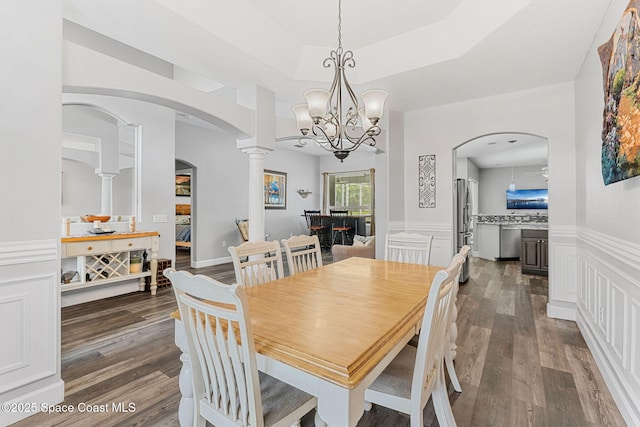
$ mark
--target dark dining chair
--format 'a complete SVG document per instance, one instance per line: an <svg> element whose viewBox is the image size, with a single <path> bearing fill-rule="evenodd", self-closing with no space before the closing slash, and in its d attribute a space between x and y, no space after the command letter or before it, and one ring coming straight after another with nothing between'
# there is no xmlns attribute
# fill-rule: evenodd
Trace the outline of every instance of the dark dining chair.
<svg viewBox="0 0 640 427"><path fill-rule="evenodd" d="M345 245L346 239L346 234L352 229L347 223L347 219L349 212L348 210L341 210L331 209L330 212L331 221L332 237L332 245L335 244L338 233L341 238L340 243Z"/></svg>
<svg viewBox="0 0 640 427"><path fill-rule="evenodd" d="M320 242L323 243L325 239L323 237L325 236L327 229L322 223L321 210L304 210L304 213L308 229L309 229L309 235L317 235Z"/></svg>

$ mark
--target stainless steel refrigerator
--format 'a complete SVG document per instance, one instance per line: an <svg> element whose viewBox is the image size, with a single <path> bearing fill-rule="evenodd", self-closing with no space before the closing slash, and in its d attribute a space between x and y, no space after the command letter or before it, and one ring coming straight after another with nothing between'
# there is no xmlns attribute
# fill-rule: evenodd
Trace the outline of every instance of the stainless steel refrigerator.
<svg viewBox="0 0 640 427"><path fill-rule="evenodd" d="M455 182L455 213L456 248L458 253L463 246L469 244L471 236L471 219L469 197L469 190L467 180L458 178ZM468 256L467 259L463 265L459 281L462 283L466 282L469 276L470 262Z"/></svg>

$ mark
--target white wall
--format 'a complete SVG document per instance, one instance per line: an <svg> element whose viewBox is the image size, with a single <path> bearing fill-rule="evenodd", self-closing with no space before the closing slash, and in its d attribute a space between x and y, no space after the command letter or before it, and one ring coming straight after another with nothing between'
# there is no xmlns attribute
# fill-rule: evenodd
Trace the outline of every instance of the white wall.
<svg viewBox="0 0 640 427"><path fill-rule="evenodd" d="M405 113L405 162L406 166L405 193L405 219L408 229L420 230L434 234L434 248L441 261L447 262L454 250L452 239L452 225L453 205L452 190L453 168L452 149L465 142L480 136L501 132L523 132L537 135L547 138L549 142L549 185L550 199L555 201L549 210L550 220L550 304L548 309L552 315L571 319L575 312L575 292L576 284L575 225L576 211L574 93L573 83L560 84ZM419 208L417 198L418 174L417 157L426 154L436 154L436 208Z"/></svg>
<svg viewBox="0 0 640 427"><path fill-rule="evenodd" d="M479 180L479 213L488 214L505 214L509 213L524 214L535 214L537 213L547 215L548 210L506 210L506 191L511 181L511 167L505 168L494 168L480 169ZM515 184L517 189L539 189L548 188L547 183L542 175L527 175L527 173L540 172L540 166L524 166L522 167L514 167L513 171Z"/></svg>
<svg viewBox="0 0 640 427"><path fill-rule="evenodd" d="M137 219L137 230L154 230L160 232L160 243L159 258L175 258L174 245L175 231L173 218L175 214L175 178L174 169L175 159L174 155L175 137L175 112L170 109L150 103L123 98L109 96L76 94L64 94L62 99L66 102L84 102L99 106L121 117L130 123L140 124L142 129L141 166L142 173L141 192L142 201L141 213ZM168 219L167 223L153 223L153 215L167 215Z"/></svg>
<svg viewBox="0 0 640 427"><path fill-rule="evenodd" d="M246 194L248 190L248 156L236 148L236 138L223 133L176 121L176 158L193 165L191 197L192 209L192 262L197 266L213 265L231 261L227 247L223 247L223 240L229 247L242 242L234 219L247 217L248 201Z"/></svg>
<svg viewBox="0 0 640 427"><path fill-rule="evenodd" d="M608 40L627 5L627 0L613 0L576 80L576 149L577 167L578 285L578 324L628 425L640 425L640 303L640 227L637 222L640 209L640 176L604 187L601 171L601 138L604 100L601 63L596 49Z"/></svg>
<svg viewBox="0 0 640 427"><path fill-rule="evenodd" d="M0 197L3 202L0 225L0 335L2 339L0 350L0 402L23 404L55 404L63 400L64 386L60 374L60 333L59 264L60 197L61 67L62 5L60 1L8 0L0 3L0 55L3 61L0 70L1 116L0 137L3 153L0 157L0 174L5 185L0 188ZM28 411L13 412L0 410L0 425L7 425L29 415Z"/></svg>
<svg viewBox="0 0 640 427"><path fill-rule="evenodd" d="M192 213L194 223L192 233L192 258L194 265L200 267L231 261L227 247L243 243L234 220L248 217L248 175L249 159L248 155L237 149L235 138L224 133L178 122L176 126L176 158L189 163L196 167L192 185ZM305 209L316 209L320 207L321 189L320 184L319 159L315 157L285 149L278 149L266 155L263 168L287 173L287 209L265 209L265 230L271 240L279 240L294 235L309 233L302 215ZM304 199L295 191L299 188L307 189L313 193Z"/></svg>
<svg viewBox="0 0 640 427"><path fill-rule="evenodd" d="M286 149L278 149L267 154L263 168L287 173L287 209L265 209L265 232L270 234L269 240L280 240L294 235L309 234L303 214L305 209L319 209L321 205L322 188L317 181L320 176L319 161L318 157L300 153ZM295 191L300 188L307 189L313 193L304 199Z"/></svg>

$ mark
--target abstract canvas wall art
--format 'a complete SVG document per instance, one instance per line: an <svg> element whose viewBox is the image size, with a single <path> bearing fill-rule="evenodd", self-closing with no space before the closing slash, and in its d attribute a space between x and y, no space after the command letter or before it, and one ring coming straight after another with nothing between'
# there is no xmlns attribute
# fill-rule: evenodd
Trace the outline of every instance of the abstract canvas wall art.
<svg viewBox="0 0 640 427"><path fill-rule="evenodd" d="M436 155L421 155L419 158L419 208L436 208Z"/></svg>
<svg viewBox="0 0 640 427"><path fill-rule="evenodd" d="M610 39L598 49L603 71L604 101L601 160L603 180L606 185L640 175L640 22L638 14L639 0L632 0L628 5L620 21Z"/></svg>

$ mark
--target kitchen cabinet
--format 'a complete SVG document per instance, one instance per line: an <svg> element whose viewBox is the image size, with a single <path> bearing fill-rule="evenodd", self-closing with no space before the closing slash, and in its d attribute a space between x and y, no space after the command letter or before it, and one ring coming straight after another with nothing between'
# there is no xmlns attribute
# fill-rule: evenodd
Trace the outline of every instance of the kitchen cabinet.
<svg viewBox="0 0 640 427"><path fill-rule="evenodd" d="M521 267L522 273L529 274L544 275L548 275L548 231L539 229L522 229L522 246Z"/></svg>

